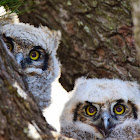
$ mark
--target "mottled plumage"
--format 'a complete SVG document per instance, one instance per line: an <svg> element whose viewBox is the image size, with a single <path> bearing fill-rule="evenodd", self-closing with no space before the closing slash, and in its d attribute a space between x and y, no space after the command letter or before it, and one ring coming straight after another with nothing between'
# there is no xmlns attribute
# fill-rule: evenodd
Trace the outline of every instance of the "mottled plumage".
<svg viewBox="0 0 140 140"><path fill-rule="evenodd" d="M55 79L59 77L60 73L60 65L58 60L56 57L56 51L58 47L60 41L61 35L60 31L53 31L48 28L49 27L42 26L38 27L38 28L28 24L23 23L19 23L18 19L12 14L13 15L8 15L4 17L1 17L0 22L0 29L3 35L3 38L8 48L12 53L15 57L17 61L21 66L26 75L26 80L28 84L29 90L30 91L31 91L39 105L41 109L42 109L50 104L51 95L51 84Z"/></svg>
<svg viewBox="0 0 140 140"><path fill-rule="evenodd" d="M135 139L139 140L137 139L140 138L140 119L135 120L133 119L128 119L124 121L124 123L117 126L116 126L105 140L110 140L114 139L121 140L137 140Z"/></svg>
<svg viewBox="0 0 140 140"><path fill-rule="evenodd" d="M75 138L79 140L102 139L109 138L107 139L116 138L120 139L122 138L128 138L133 133L134 136L134 129L140 130L140 126L133 125L132 121L138 123L140 118L140 94L139 85L135 82L124 81L117 79L93 79L79 78L76 82L74 89L70 94L69 100L66 103L60 118L61 128L61 133L69 137ZM128 126L127 122L127 127L123 127L129 119L131 122L131 129L130 133L125 130ZM123 136L119 132L122 127L122 132L124 131L128 133ZM136 135L132 138L140 136L137 131Z"/></svg>

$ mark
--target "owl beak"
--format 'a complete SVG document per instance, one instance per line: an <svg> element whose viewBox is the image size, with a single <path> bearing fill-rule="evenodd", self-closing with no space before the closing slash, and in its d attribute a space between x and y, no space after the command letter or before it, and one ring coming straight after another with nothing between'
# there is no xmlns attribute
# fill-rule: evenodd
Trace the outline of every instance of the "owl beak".
<svg viewBox="0 0 140 140"><path fill-rule="evenodd" d="M105 136L107 136L110 132L111 125L110 122L110 116L108 112L106 110L104 113L103 111L102 118L104 129Z"/></svg>
<svg viewBox="0 0 140 140"><path fill-rule="evenodd" d="M21 64L22 60L23 62L24 57L22 53L18 53L16 56L16 60L18 64Z"/></svg>

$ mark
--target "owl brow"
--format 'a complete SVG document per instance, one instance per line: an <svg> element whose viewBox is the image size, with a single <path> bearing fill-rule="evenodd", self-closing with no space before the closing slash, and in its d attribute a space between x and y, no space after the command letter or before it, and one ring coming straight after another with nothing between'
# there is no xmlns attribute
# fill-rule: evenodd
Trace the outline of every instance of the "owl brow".
<svg viewBox="0 0 140 140"><path fill-rule="evenodd" d="M130 101L127 102L131 105L134 118L135 119L139 118L138 117L137 112L138 111L137 107Z"/></svg>
<svg viewBox="0 0 140 140"><path fill-rule="evenodd" d="M93 103L94 102L85 101L85 103L91 105L92 107ZM95 104L96 104L96 103L95 102Z"/></svg>
<svg viewBox="0 0 140 140"><path fill-rule="evenodd" d="M83 103L78 103L76 107L73 112L74 114L73 121L75 122L77 119L77 115L78 117L77 112L78 110L82 104Z"/></svg>
<svg viewBox="0 0 140 140"><path fill-rule="evenodd" d="M38 49L43 50L40 46L34 46L34 49Z"/></svg>
<svg viewBox="0 0 140 140"><path fill-rule="evenodd" d="M96 104L97 104L101 106L103 104L96 102L92 102L86 101L84 102L91 105Z"/></svg>
<svg viewBox="0 0 140 140"><path fill-rule="evenodd" d="M120 99L118 101L117 99L117 104L124 103L124 100Z"/></svg>
<svg viewBox="0 0 140 140"><path fill-rule="evenodd" d="M6 38L7 42L11 44L13 46L14 46L13 41L15 40L10 37L7 37L4 35L5 39Z"/></svg>
<svg viewBox="0 0 140 140"><path fill-rule="evenodd" d="M92 105L92 102L86 101L85 102Z"/></svg>
<svg viewBox="0 0 140 140"><path fill-rule="evenodd" d="M44 51L46 55L46 51L40 46L33 46L33 50L39 50L41 54L42 52L44 55Z"/></svg>

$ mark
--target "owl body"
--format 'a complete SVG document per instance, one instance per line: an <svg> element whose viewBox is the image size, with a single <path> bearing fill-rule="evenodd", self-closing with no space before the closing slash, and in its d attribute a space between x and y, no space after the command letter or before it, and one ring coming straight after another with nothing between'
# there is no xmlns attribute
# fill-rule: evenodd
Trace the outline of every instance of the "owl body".
<svg viewBox="0 0 140 140"><path fill-rule="evenodd" d="M50 104L51 96L51 84L54 80L59 78L60 74L60 64L57 58L56 57L56 51L58 47L60 41L61 35L60 31L53 31L48 28L49 27L42 26L38 27L38 28L28 24L23 23L19 23L19 22L15 16L16 15L8 15L6 16L1 18L0 21L0 29L2 33L3 37L4 40L7 45L8 48L14 56L18 63L22 68L26 75L26 80L28 84L28 88L34 96L40 107L42 109Z"/></svg>
<svg viewBox="0 0 140 140"><path fill-rule="evenodd" d="M138 120L130 119L128 119L124 121L123 124L121 124L115 127L109 135L105 140L111 140L113 139L122 140L126 139L124 140L138 140L136 139L140 138L140 122L139 118Z"/></svg>
<svg viewBox="0 0 140 140"><path fill-rule="evenodd" d="M74 89L70 94L69 100L66 103L61 116L60 118L61 128L61 133L69 137L71 137L79 140L86 139L102 139L117 138L114 134L117 129L118 131L117 127L124 126L126 121L129 119L133 120L134 122L139 121L140 115L140 96L139 85L135 82L124 81L117 79L91 79L81 78L76 81L76 83ZM122 127L122 130L125 130L126 127ZM122 136L120 134L120 136L118 139ZM132 126L131 133L133 128Z"/></svg>

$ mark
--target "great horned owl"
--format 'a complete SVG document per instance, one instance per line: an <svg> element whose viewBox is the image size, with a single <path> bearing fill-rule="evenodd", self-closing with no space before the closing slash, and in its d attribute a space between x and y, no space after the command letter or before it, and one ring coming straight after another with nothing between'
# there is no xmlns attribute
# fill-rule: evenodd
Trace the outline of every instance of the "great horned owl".
<svg viewBox="0 0 140 140"><path fill-rule="evenodd" d="M0 22L0 29L3 35L4 40L7 45L7 47L12 53L15 57L17 61L21 66L27 77L26 80L28 84L29 90L33 94L41 109L42 109L50 104L51 92L51 85L54 80L60 75L60 65L58 60L56 57L56 51L58 47L60 41L61 35L60 31L53 31L48 28L49 27L41 26L37 28L32 25L27 24L23 23L19 23L17 18L15 18L15 15L6 15L5 17L1 17Z"/></svg>
<svg viewBox="0 0 140 140"><path fill-rule="evenodd" d="M75 138L79 140L87 140L100 139L109 138L107 139L116 138L121 139L129 137L132 133L134 137L138 137L139 133L134 131L133 123L137 124L137 128L140 134L140 94L139 85L135 82L124 81L117 79L87 79L82 77L77 80L74 89L70 94L70 98L65 105L60 119L61 127L61 133L69 137ZM126 136L123 135L127 128L130 128L130 134L129 132L125 133ZM118 135L120 127L122 131L122 135ZM128 123L131 119L131 123L130 127Z"/></svg>

